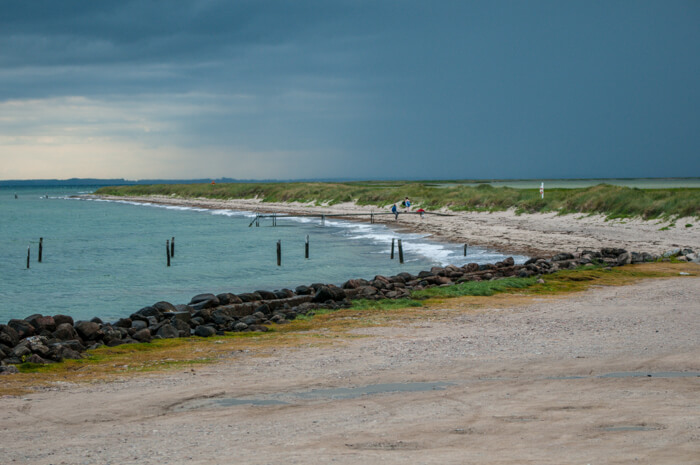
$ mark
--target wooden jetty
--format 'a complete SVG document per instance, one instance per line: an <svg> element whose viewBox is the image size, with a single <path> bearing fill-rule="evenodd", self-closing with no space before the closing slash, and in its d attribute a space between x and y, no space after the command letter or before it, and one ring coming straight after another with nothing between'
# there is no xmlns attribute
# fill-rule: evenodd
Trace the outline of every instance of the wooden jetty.
<svg viewBox="0 0 700 465"><path fill-rule="evenodd" d="M374 224L374 216L389 215L397 217L401 215L421 215L422 218L424 215L447 216L455 216L451 214L434 212L405 211L396 213L382 211L380 212L346 213L295 213L291 214L281 213L272 213L256 214L249 226L250 228L254 224L258 227L261 220L270 219L273 227L277 225L277 219L284 218L320 218L323 226L326 218L344 218L351 219L354 217L370 217L370 222Z"/></svg>

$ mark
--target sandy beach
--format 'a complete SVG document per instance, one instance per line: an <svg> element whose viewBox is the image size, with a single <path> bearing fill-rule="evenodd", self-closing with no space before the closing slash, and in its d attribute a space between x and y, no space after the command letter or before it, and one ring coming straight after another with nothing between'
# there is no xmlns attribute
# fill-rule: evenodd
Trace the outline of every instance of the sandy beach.
<svg viewBox="0 0 700 465"><path fill-rule="evenodd" d="M355 329L343 334L319 332L318 343L256 351L234 351L212 364L94 384L59 383L26 396L0 398L0 456L3 464L322 464L700 464L700 265L685 264L692 276L648 280L621 287L594 287L583 293L554 297L494 297L478 307L463 299L450 300L421 320L399 318L387 325ZM550 254L560 250L613 246L655 252L686 246L698 248L698 227L663 230L654 222L607 222L595 217L514 214L507 212L421 218L404 214L399 220L401 227L432 234L435 238L485 245L505 251ZM366 211L370 209L346 205L316 208L300 205L273 205L250 201L223 202L170 200L166 203L265 211Z"/></svg>
<svg viewBox="0 0 700 465"><path fill-rule="evenodd" d="M675 226L669 227L670 221L633 219L607 220L604 216L579 214L559 215L555 213L518 215L513 211L487 213L483 212L454 212L442 210L437 213L448 213L452 216L425 215L424 219L417 214L400 214L397 221L392 215L375 215L375 222L384 223L393 228L426 234L436 240L482 246L504 253L509 253L548 257L562 251L569 252L585 249L599 249L605 247L620 247L632 251L660 254L672 249L687 247L696 250L700 249L700 220L692 218L679 218L674 220ZM163 196L135 197L126 198L102 196L107 199L207 208L293 214L388 213L390 206L384 209L347 203L325 206L296 203L273 203L256 200L242 200L182 199ZM351 220L369 222L369 216L346 218Z"/></svg>
<svg viewBox="0 0 700 465"><path fill-rule="evenodd" d="M233 352L219 363L157 375L143 375L116 382L85 385L61 384L26 396L0 398L0 455L4 464L298 464L321 463L356 464L697 464L700 456L700 286L697 276L639 282L632 286L601 288L563 298L542 298L475 309L455 302L436 317L353 331L346 336L309 346L262 352Z"/></svg>

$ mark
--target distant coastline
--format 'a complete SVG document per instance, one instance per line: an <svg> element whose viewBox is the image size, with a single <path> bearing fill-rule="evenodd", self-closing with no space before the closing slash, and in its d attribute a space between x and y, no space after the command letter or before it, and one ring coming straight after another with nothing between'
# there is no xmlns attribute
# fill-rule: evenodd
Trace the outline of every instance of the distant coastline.
<svg viewBox="0 0 700 465"><path fill-rule="evenodd" d="M623 178L552 178L530 179L478 179L456 180L406 180L405 182L416 182L431 185L447 186L452 185L474 185L489 184L495 187L533 188L539 187L540 183L545 183L545 188L576 188L593 186L601 183L620 186L644 188L700 188L700 177ZM295 183L302 182L397 183L404 182L400 180L369 180L342 178L293 179L289 180L265 179L260 180L225 178L173 179L151 179L131 180L120 178L109 179L91 178L51 179L0 180L0 187L77 186L117 186L167 184L208 184L212 182L219 183Z"/></svg>

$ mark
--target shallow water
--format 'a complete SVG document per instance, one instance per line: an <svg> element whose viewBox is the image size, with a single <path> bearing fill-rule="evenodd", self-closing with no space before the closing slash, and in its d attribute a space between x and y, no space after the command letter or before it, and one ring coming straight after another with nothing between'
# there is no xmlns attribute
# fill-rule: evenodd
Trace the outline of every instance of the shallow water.
<svg viewBox="0 0 700 465"><path fill-rule="evenodd" d="M435 265L494 262L506 256L470 246L467 258L463 257L463 245L433 242L421 235L396 233L382 225L326 220L323 228L317 219L279 219L275 228L268 222L249 228L252 213L117 202L70 199L70 195L95 191L82 186L74 188L15 188L0 191L0 323L34 314L68 314L77 319L101 318L111 320L126 316L143 307L162 300L177 304L189 302L191 297L199 293L246 292L262 289L271 290L319 282L338 284L352 278L372 279L376 274L391 275L404 271L415 273ZM404 246L405 265L389 259L392 238L401 238ZM175 237L175 252L170 268L166 266L166 240ZM276 266L276 244L279 239L282 245L282 267ZM43 262L37 263L39 237L44 241ZM304 244L307 234L310 239L310 260L304 259ZM27 246L31 251L30 269L26 269ZM515 256L516 263L522 263L527 257Z"/></svg>

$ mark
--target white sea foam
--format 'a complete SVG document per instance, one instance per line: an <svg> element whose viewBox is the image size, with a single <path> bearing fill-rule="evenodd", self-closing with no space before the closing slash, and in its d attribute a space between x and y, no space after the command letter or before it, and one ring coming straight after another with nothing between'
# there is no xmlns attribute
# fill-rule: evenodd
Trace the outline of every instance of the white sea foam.
<svg viewBox="0 0 700 465"><path fill-rule="evenodd" d="M429 235L410 233L395 232L385 225L378 225L326 218L324 223L320 217L297 217L284 214L277 214L277 220L283 219L302 224L324 224L332 234L342 234L346 239L361 241L368 241L373 244L384 246L378 253L389 253L392 239L401 239L405 262L417 261L419 257L426 258L443 266L450 264L460 266L470 262L483 263L491 263L504 259L503 255L476 246L468 247L468 254L465 258L463 251L463 244L440 243L429 240ZM227 209L207 209L198 207L167 205L148 202L139 202L124 200L111 200L95 198L82 198L87 200L119 203L138 206L161 208L180 211L206 212L212 215L231 217L256 218L256 212ZM528 257L520 256L513 256L516 264L524 263ZM395 241L395 254L398 254L398 243Z"/></svg>

